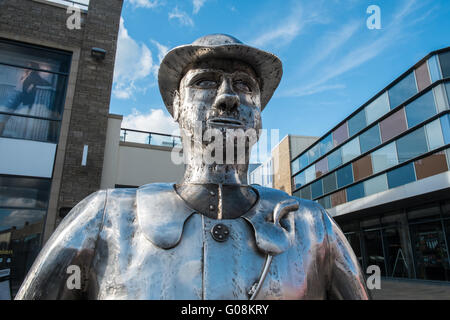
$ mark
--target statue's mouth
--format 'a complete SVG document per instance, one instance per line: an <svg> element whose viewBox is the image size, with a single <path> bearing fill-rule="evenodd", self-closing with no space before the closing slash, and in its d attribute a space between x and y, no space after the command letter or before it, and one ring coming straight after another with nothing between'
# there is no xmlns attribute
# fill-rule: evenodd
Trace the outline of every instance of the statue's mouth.
<svg viewBox="0 0 450 320"><path fill-rule="evenodd" d="M222 117L215 117L207 120L207 123L212 126L223 127L237 128L241 128L244 127L244 123L241 121L234 118Z"/></svg>

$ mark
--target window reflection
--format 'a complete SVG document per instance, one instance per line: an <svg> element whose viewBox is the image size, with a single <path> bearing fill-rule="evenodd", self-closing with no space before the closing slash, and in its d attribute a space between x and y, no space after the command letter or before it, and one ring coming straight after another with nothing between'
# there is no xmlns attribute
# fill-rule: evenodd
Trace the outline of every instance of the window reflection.
<svg viewBox="0 0 450 320"><path fill-rule="evenodd" d="M417 93L416 81L415 80L414 72L411 72L404 78L399 82L392 87L389 91L390 108L393 109Z"/></svg>

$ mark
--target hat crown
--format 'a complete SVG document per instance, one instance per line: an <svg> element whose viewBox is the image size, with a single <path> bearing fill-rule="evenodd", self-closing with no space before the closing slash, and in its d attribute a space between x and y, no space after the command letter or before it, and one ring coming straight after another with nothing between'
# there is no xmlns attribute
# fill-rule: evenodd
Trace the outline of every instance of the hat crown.
<svg viewBox="0 0 450 320"><path fill-rule="evenodd" d="M216 46L234 44L243 44L241 41L234 37L226 34L210 34L197 39L192 43L193 45L204 46Z"/></svg>

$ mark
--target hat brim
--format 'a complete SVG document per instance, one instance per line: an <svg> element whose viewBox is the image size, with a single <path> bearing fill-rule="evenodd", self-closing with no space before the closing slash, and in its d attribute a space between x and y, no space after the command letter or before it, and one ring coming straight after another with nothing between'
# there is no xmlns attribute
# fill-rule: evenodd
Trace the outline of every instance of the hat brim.
<svg viewBox="0 0 450 320"><path fill-rule="evenodd" d="M175 91L178 90L180 82L186 67L194 62L210 58L235 59L242 61L253 67L259 78L261 86L260 90L261 94L261 111L266 106L278 86L282 76L282 64L279 58L273 54L242 44L224 44L226 45L214 46L184 45L175 48L167 53L160 65L158 76L159 89L163 100L169 113L173 116L173 102Z"/></svg>

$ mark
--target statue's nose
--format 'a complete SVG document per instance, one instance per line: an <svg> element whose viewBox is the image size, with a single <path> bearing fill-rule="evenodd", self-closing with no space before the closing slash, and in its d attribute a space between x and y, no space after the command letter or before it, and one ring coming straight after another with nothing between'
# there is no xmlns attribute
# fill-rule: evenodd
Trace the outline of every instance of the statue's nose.
<svg viewBox="0 0 450 320"><path fill-rule="evenodd" d="M224 79L218 91L213 107L225 111L229 111L236 110L240 103L239 97L233 89L232 87L231 80Z"/></svg>

